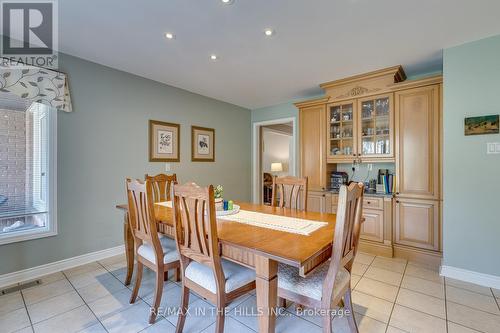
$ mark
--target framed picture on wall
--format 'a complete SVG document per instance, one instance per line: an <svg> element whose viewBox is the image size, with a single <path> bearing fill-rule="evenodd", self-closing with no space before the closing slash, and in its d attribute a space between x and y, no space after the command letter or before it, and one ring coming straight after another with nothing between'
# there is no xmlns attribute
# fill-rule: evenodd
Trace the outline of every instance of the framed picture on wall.
<svg viewBox="0 0 500 333"><path fill-rule="evenodd" d="M150 120L149 123L149 162L180 162L180 125L172 123Z"/></svg>
<svg viewBox="0 0 500 333"><path fill-rule="evenodd" d="M196 126L192 126L191 129L192 145L192 149L191 160L201 162L215 162L215 130L210 128L200 127Z"/></svg>
<svg viewBox="0 0 500 333"><path fill-rule="evenodd" d="M468 117L465 118L465 136L473 135L494 134L499 134L499 115L486 115L488 116Z"/></svg>

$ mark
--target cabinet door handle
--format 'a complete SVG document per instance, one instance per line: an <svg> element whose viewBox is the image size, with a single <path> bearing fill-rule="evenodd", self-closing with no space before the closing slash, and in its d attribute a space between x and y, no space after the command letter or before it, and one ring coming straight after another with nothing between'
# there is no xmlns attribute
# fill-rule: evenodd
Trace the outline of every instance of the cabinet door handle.
<svg viewBox="0 0 500 333"><path fill-rule="evenodd" d="M326 197L326 195L324 194L322 194L322 197Z"/></svg>
<svg viewBox="0 0 500 333"><path fill-rule="evenodd" d="M367 204L371 204L371 202L369 201L367 201Z"/></svg>
<svg viewBox="0 0 500 333"><path fill-rule="evenodd" d="M400 201L398 200L396 200L396 203L400 203Z"/></svg>

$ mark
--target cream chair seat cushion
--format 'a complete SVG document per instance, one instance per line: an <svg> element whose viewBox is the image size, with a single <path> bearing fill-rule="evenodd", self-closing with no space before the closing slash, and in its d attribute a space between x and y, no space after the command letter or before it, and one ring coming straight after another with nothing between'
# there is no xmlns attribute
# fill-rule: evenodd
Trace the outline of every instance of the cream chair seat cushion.
<svg viewBox="0 0 500 333"><path fill-rule="evenodd" d="M175 240L167 237L163 237L159 239L163 250L164 256L163 260L164 264L172 263L180 259L177 251L176 244ZM144 243L140 246L137 251L138 255L142 256L147 260L155 264L156 264L156 260L155 253L153 246L148 243Z"/></svg>
<svg viewBox="0 0 500 333"><path fill-rule="evenodd" d="M321 300L324 280L328 272L330 261L330 259L317 268L311 273L304 278L299 275L299 270L298 268L283 264L279 264L278 269L278 288L284 289L293 292L297 294L306 296L317 300ZM350 280L350 274L346 269L342 267L337 274L334 284L334 298L348 287Z"/></svg>
<svg viewBox="0 0 500 333"><path fill-rule="evenodd" d="M225 278L225 292L228 293L241 287L255 280L255 271L230 261L221 258L221 263ZM215 294L216 292L216 284L214 271L209 266L193 261L185 268L185 277Z"/></svg>

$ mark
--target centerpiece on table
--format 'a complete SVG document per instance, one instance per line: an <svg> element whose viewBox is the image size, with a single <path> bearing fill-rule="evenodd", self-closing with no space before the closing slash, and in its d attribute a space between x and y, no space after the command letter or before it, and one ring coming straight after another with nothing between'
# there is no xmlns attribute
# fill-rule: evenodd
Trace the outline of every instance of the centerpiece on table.
<svg viewBox="0 0 500 333"><path fill-rule="evenodd" d="M215 204L216 211L220 211L224 210L223 199L223 186L219 184L214 188L214 192Z"/></svg>

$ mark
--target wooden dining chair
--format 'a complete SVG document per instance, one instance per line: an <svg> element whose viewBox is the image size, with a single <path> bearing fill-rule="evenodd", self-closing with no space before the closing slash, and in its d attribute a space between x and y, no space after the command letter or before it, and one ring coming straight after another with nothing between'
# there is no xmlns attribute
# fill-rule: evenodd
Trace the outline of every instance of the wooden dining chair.
<svg viewBox="0 0 500 333"><path fill-rule="evenodd" d="M152 183L153 195L153 199L155 203L158 202L171 201L170 194L171 196L171 188L173 183L177 181L177 177L175 173L171 175L163 174L159 174L152 176L146 174L144 178Z"/></svg>
<svg viewBox="0 0 500 333"><path fill-rule="evenodd" d="M180 309L176 332L182 332L184 325L188 308L190 289L216 305L217 310L216 327L216 332L220 333L224 332L225 307L235 299L255 288L255 271L220 257L213 186L205 187L199 187L195 183L181 185L174 185L173 190L175 231L178 251L180 255L182 279L182 292Z"/></svg>
<svg viewBox="0 0 500 333"><path fill-rule="evenodd" d="M165 273L172 269L178 269L180 266L179 255L177 251L176 244L173 239L165 237L160 239L157 230L157 222L154 215L152 185L150 181L144 181L127 179L127 189L128 205L129 223L134 239L135 251L135 255L137 262L137 267L135 284L130 299L130 303L135 303L141 283L144 265L156 273L156 286L154 294L152 310L150 312L149 323L154 323L160 303L163 289L163 285Z"/></svg>
<svg viewBox="0 0 500 333"><path fill-rule="evenodd" d="M307 211L308 178L306 177L301 178L290 176L280 177L274 176L273 178L272 195L271 206L297 209Z"/></svg>
<svg viewBox="0 0 500 333"><path fill-rule="evenodd" d="M351 269L357 250L362 219L362 212L364 185L360 183L351 183L348 187L344 185L340 190L332 253L331 258L305 277L299 276L298 268L280 264L278 270L278 296L309 307L320 309L323 316L323 333L332 333L332 320L331 316L332 308L336 306L343 300L344 308L350 312L347 317L351 332L359 332L355 321L351 296Z"/></svg>

